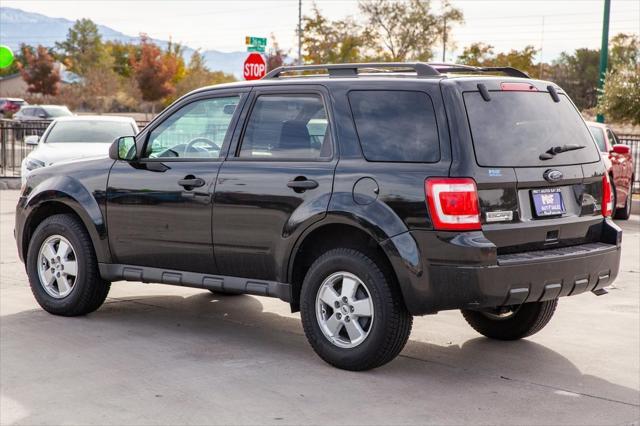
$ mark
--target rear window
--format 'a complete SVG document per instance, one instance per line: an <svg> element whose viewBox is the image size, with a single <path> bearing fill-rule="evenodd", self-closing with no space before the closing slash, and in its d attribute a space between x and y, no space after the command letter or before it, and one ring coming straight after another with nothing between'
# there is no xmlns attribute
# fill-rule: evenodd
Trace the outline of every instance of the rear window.
<svg viewBox="0 0 640 426"><path fill-rule="evenodd" d="M426 93L415 91L351 91L348 96L358 135L365 158L369 161L388 162L439 162L440 154L439 143L434 108L430 98Z"/></svg>
<svg viewBox="0 0 640 426"><path fill-rule="evenodd" d="M118 137L135 135L134 127L129 123L121 121L85 120L77 121L61 121L56 123L47 136L45 143L111 143Z"/></svg>
<svg viewBox="0 0 640 426"><path fill-rule="evenodd" d="M539 92L491 91L491 101L485 102L479 92L464 92L464 99L471 131L477 161L480 166L497 167L521 167L569 165L600 161L600 156L587 127L570 101L563 95L559 95L560 102L555 103L549 93ZM560 153L548 160L540 160L539 156L550 148L570 144L585 146L581 149Z"/></svg>

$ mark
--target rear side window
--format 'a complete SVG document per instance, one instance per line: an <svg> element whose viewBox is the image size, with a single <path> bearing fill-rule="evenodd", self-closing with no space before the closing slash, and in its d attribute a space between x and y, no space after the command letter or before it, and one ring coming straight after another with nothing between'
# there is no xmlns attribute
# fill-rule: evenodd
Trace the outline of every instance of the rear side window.
<svg viewBox="0 0 640 426"><path fill-rule="evenodd" d="M485 101L479 92L464 92L464 99L470 126L477 161L480 166L497 167L536 167L579 164L600 161L600 155L588 129L578 112L565 95L559 95L560 102L554 102L549 93L543 92L491 91L491 101ZM557 154L552 159L542 160L538 156L554 147L575 144L584 148Z"/></svg>
<svg viewBox="0 0 640 426"><path fill-rule="evenodd" d="M598 147L601 152L607 152L606 144L605 142L604 133L602 129L598 127L592 126L588 127L593 135Z"/></svg>
<svg viewBox="0 0 640 426"><path fill-rule="evenodd" d="M331 157L332 153L327 115L321 96L313 94L297 94L293 95L262 95L257 98L250 115L243 138L239 155L242 158L298 160L312 160Z"/></svg>
<svg viewBox="0 0 640 426"><path fill-rule="evenodd" d="M439 142L434 108L430 98L425 92L411 91L388 91L353 91L349 93L349 101L363 153L367 161L384 162L437 162L440 158Z"/></svg>

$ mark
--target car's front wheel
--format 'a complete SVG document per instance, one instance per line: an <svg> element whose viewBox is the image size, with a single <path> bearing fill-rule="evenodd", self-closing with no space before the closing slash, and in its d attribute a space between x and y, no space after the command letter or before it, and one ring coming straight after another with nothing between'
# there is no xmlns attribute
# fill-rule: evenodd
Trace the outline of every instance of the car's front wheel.
<svg viewBox="0 0 640 426"><path fill-rule="evenodd" d="M301 297L301 316L305 333L312 347L321 358L330 364L339 368L353 371L366 370L378 367L394 359L402 350L408 339L412 324L412 317L408 312L399 291L381 265L365 254L353 249L340 248L328 251L316 260L307 272L302 288Z"/></svg>
<svg viewBox="0 0 640 426"><path fill-rule="evenodd" d="M547 325L554 313L557 305L558 299L549 300L549 301L526 303L525 304L484 310L462 310L463 317L471 327L481 334L492 339L505 340L515 340L535 334Z"/></svg>
<svg viewBox="0 0 640 426"><path fill-rule="evenodd" d="M40 306L48 312L56 315L69 316L83 315L94 311L100 307L106 298L110 288L110 283L102 280L99 274L97 261L91 240L84 226L75 216L67 214L58 214L45 219L35 230L30 240L27 257L27 272L33 294Z"/></svg>

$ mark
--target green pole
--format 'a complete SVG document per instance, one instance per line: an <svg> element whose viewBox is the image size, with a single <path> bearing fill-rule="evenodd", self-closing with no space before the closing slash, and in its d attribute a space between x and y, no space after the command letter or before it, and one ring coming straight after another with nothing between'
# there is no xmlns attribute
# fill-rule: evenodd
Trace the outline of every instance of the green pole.
<svg viewBox="0 0 640 426"><path fill-rule="evenodd" d="M600 54L598 89L598 93L601 94L604 87L604 82L607 70L608 62L608 42L609 26L610 4L610 0L604 0L604 12L602 34L602 38ZM602 114L598 114L596 118L597 122L604 123L604 117Z"/></svg>

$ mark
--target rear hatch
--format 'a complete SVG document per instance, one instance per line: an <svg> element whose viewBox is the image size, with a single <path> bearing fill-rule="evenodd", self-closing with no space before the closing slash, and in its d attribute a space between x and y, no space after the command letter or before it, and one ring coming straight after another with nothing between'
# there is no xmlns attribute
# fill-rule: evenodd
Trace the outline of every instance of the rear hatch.
<svg viewBox="0 0 640 426"><path fill-rule="evenodd" d="M477 166L473 177L477 184L483 232L497 246L499 254L536 250L581 244L599 240L602 222L601 205L602 200L603 170L598 150L586 125L570 100L557 88L543 90L529 83L502 83L497 90L489 90L482 84L478 84L479 91L465 91L463 95Z"/></svg>

